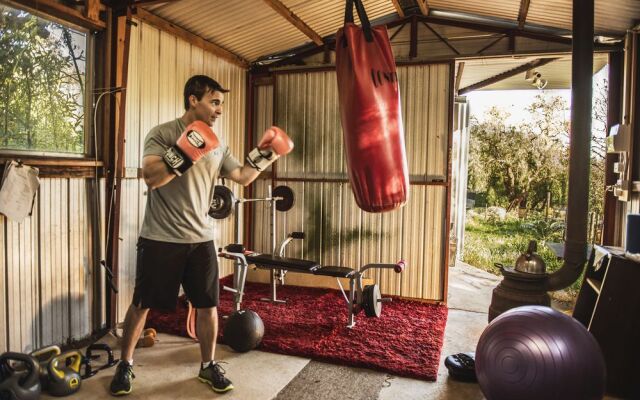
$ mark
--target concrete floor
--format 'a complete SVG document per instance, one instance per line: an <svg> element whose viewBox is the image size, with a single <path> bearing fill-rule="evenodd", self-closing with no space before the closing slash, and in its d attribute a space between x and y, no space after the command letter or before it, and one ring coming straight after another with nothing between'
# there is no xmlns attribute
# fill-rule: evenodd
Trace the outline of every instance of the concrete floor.
<svg viewBox="0 0 640 400"><path fill-rule="evenodd" d="M257 351L241 354L231 352L227 346L217 345L216 358L222 362L228 376L234 383L236 388L227 394L217 395L206 386L195 379L198 371L199 352L198 345L186 338L160 334L158 343L150 348L137 349L135 356L135 372L134 391L127 399L147 399L162 400L223 398L227 400L272 400L309 363L310 359L280 355ZM430 382L398 377L389 378L379 394L378 400L406 400L419 399L442 400L479 400L484 398L477 384L457 382L449 378L443 363L445 357L450 354L475 350L476 343L487 323L487 312L491 298L491 291L499 283L499 277L460 263L449 271L449 293L448 297L449 313L437 382ZM108 387L115 368L100 372L94 377L82 382L82 389L69 399L109 399ZM116 348L116 337L107 336L103 340ZM326 398L318 393L317 399Z"/></svg>

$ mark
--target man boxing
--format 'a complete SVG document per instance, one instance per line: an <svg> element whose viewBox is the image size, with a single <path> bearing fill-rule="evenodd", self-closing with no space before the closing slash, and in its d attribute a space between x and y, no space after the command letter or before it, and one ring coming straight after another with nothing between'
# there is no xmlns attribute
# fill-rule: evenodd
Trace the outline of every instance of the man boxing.
<svg viewBox="0 0 640 400"><path fill-rule="evenodd" d="M136 282L132 302L126 314L121 345L121 358L110 386L111 395L126 395L132 392L133 368L133 354L136 342L142 331L150 308L170 310L175 309L180 284L197 312L196 327L202 362L198 376L199 380L210 385L214 391L221 393L230 391L234 387L214 358L218 326L217 308L219 297L218 270L213 221L207 216L217 177L222 176L246 186L256 179L259 173L280 157L293 150L293 143L281 128L271 127L265 132L257 148L250 152L244 165L231 155L229 148L212 130L212 126L222 113L226 90L212 78L202 75L195 75L186 82L184 90L185 113L179 118L155 127L146 135L142 165L143 177L149 189L144 218L137 246Z"/></svg>

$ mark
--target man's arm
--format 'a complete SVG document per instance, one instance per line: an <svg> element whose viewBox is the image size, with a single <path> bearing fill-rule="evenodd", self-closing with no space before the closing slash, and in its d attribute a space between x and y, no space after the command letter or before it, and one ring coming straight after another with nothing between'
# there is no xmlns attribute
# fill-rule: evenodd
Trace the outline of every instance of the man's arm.
<svg viewBox="0 0 640 400"><path fill-rule="evenodd" d="M264 170L281 156L287 154L292 151L294 145L292 141L282 129L274 126L267 129L264 133L257 147L250 152L246 159L247 163L243 166L235 169L230 172L227 177L233 181L242 185L247 186L257 178L260 172Z"/></svg>
<svg viewBox="0 0 640 400"><path fill-rule="evenodd" d="M247 186L255 180L259 176L260 172L254 168L247 164L243 166L235 169L228 174L228 178L237 183L243 186Z"/></svg>
<svg viewBox="0 0 640 400"><path fill-rule="evenodd" d="M169 171L168 167L162 156L152 155L148 155L143 158L142 163L142 174L145 182L149 188L153 190L165 185L177 176Z"/></svg>

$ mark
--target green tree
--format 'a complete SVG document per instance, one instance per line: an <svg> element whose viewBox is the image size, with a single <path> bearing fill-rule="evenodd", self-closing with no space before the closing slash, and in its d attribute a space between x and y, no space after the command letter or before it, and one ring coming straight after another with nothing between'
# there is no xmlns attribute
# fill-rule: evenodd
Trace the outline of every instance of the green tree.
<svg viewBox="0 0 640 400"><path fill-rule="evenodd" d="M83 105L85 53L75 39L83 35L54 22L42 19L28 13L5 6L0 5L0 57L3 61L0 65L0 87L2 94L0 98L0 144L1 148L51 151L60 152L82 152L84 148L84 109Z"/></svg>
<svg viewBox="0 0 640 400"><path fill-rule="evenodd" d="M483 123L472 122L470 145L469 178L470 188L475 191L485 191L489 193L489 199L492 204L504 206L508 209L525 204L530 208L540 204L547 191L562 193L566 168L566 150L562 143L562 129L566 129L566 124L555 124L554 115L567 105L555 98L549 102L538 99L530 108L535 112L534 123L518 127L508 126L506 122L509 114L494 107L487 114L487 118Z"/></svg>

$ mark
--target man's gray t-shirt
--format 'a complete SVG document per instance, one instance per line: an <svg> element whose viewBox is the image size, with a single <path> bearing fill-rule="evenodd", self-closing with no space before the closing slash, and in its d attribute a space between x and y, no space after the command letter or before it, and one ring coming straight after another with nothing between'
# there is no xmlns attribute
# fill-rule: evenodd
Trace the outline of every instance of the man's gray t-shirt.
<svg viewBox="0 0 640 400"><path fill-rule="evenodd" d="M220 140L220 146L205 155L181 176L177 176L167 184L159 188L148 191L146 208L140 236L148 239L166 242L181 243L198 243L214 240L214 230L213 221L208 215L216 181L219 176L227 176L232 171L241 166L238 160L232 156L227 145ZM157 126L148 133L145 139L143 156L154 155L162 156L167 148L173 146L186 127L183 121L180 118Z"/></svg>

